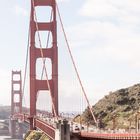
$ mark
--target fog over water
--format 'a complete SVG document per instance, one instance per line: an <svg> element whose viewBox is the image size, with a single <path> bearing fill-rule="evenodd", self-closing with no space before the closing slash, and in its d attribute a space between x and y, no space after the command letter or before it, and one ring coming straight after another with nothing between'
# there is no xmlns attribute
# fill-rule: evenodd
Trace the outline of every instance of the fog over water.
<svg viewBox="0 0 140 140"><path fill-rule="evenodd" d="M19 140L17 139L12 139L8 136L0 136L0 140Z"/></svg>
<svg viewBox="0 0 140 140"><path fill-rule="evenodd" d="M10 137L8 136L0 136L0 140L10 140Z"/></svg>

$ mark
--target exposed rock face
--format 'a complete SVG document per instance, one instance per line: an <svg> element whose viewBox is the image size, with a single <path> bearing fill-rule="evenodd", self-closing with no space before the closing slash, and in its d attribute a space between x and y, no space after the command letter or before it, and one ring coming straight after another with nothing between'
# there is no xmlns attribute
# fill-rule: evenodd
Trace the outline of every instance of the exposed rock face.
<svg viewBox="0 0 140 140"><path fill-rule="evenodd" d="M128 88L122 89L119 90L114 92L110 92L109 95L106 96L93 106L93 110L95 115L101 123L101 127L108 128L112 129L114 127L117 129L122 128L129 129L131 126L131 128L135 128L135 123L136 117L140 118L139 112L140 98L140 84L137 84L133 86ZM89 109L86 109L83 114L82 117L82 119L85 123L90 122L88 123L93 123L93 120L90 113L89 114Z"/></svg>

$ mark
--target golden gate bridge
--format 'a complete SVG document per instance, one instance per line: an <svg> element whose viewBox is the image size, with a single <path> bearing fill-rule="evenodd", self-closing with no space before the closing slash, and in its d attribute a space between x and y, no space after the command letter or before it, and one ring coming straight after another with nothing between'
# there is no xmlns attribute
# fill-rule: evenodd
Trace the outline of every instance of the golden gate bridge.
<svg viewBox="0 0 140 140"><path fill-rule="evenodd" d="M13 138L18 135L22 134L22 128L21 124L25 121L29 126L29 130L38 130L44 132L48 136L50 140L116 140L116 139L120 140L127 139L127 140L140 139L140 134L136 133L111 133L103 131L101 132L97 131L94 129L91 131L87 131L87 129L73 129L73 124L72 120L67 120L61 117L58 106L59 106L58 97L59 96L58 91L58 62L57 31L57 13L60 20L61 26L70 56L79 82L84 96L87 102L90 112L95 123L95 127L98 127L97 121L95 117L85 91L73 57L64 28L61 16L59 10L58 6L55 0L31 0L31 6L29 36L28 42L29 46L28 45L29 51L29 59L30 87L30 100L29 113L23 111L22 101L23 99L23 90L22 85L24 87L25 83L27 68L27 57L26 62L24 80L23 84L22 84L21 71L12 71L12 77L11 84L12 88L11 93L11 105L10 128L10 133ZM51 108L52 112L49 118L47 114L48 119L37 116L37 109L36 104L38 96L38 92L44 90L48 90L51 98L51 102L52 106ZM38 22L37 14L35 8L38 7L42 7L45 6L46 8L51 7L50 22ZM42 45L40 31L49 31L48 38L51 34L52 38L51 42L53 47L48 48L49 38L45 49ZM36 63L38 58L41 58L43 65L42 72L46 75L44 80L41 76L41 80L36 78ZM51 72L52 76L50 79L48 76L48 70L46 66L46 59L49 59L51 62L51 67L52 65ZM36 34L38 39L39 44L39 48L36 47ZM18 101L15 101L15 97L18 98ZM15 85L19 87L17 90L15 87ZM44 17L47 13L44 13ZM15 78L17 75L18 79ZM88 126L83 126L86 128ZM18 120L20 123L17 123ZM18 132L17 130L18 127Z"/></svg>

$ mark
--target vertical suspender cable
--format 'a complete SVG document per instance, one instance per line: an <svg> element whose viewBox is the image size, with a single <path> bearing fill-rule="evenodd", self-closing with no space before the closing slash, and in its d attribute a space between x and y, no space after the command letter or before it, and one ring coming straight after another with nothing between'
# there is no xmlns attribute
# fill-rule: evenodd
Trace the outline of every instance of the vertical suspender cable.
<svg viewBox="0 0 140 140"><path fill-rule="evenodd" d="M74 59L74 58L71 51L70 46L68 42L68 41L64 27L61 16L59 10L58 6L57 4L57 9L59 18L61 25L64 36L67 46L69 52L72 62L73 65L78 79L79 81L79 83L82 89L82 91L87 102L89 108L94 121L97 126L97 122L92 110L92 108L89 101L86 93L81 80L80 77L80 76L77 69Z"/></svg>
<svg viewBox="0 0 140 140"><path fill-rule="evenodd" d="M26 55L25 67L23 68L25 68L24 71L23 86L22 89L22 100L24 100L25 104L25 108L26 106L26 104L24 94L26 81L27 75L28 59L29 51L30 37L30 26L29 24L28 31L28 37L27 42ZM31 16L30 14L30 18L31 20ZM29 21L30 23L30 20Z"/></svg>
<svg viewBox="0 0 140 140"><path fill-rule="evenodd" d="M30 28L29 26L28 36L28 40L26 52L26 59L25 63L24 76L23 81L22 94L22 99L24 99L25 105L26 107L26 104L24 96L25 87L27 75L28 59L29 49L29 40L30 32Z"/></svg>

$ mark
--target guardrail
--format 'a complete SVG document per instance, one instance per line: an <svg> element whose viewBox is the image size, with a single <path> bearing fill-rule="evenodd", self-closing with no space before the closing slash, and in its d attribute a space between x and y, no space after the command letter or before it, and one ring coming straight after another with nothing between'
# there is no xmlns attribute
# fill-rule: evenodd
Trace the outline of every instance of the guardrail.
<svg viewBox="0 0 140 140"><path fill-rule="evenodd" d="M104 134L91 132L81 132L79 133L80 137L85 138L101 139L112 140L125 140L123 139L128 140L134 140L138 139L139 140L140 138L140 134L134 134L136 133L132 134L127 133L129 134L123 133L125 134L118 134L120 133L116 134L118 133L112 134L114 133L110 134L111 133L107 134L108 133Z"/></svg>
<svg viewBox="0 0 140 140"><path fill-rule="evenodd" d="M55 133L56 129L45 121L38 119L40 118L34 117L33 118L33 122L35 127L45 133L50 139L51 140L55 140ZM27 114L17 114L13 116L13 119L17 119L23 122L31 123L30 122L31 117Z"/></svg>

